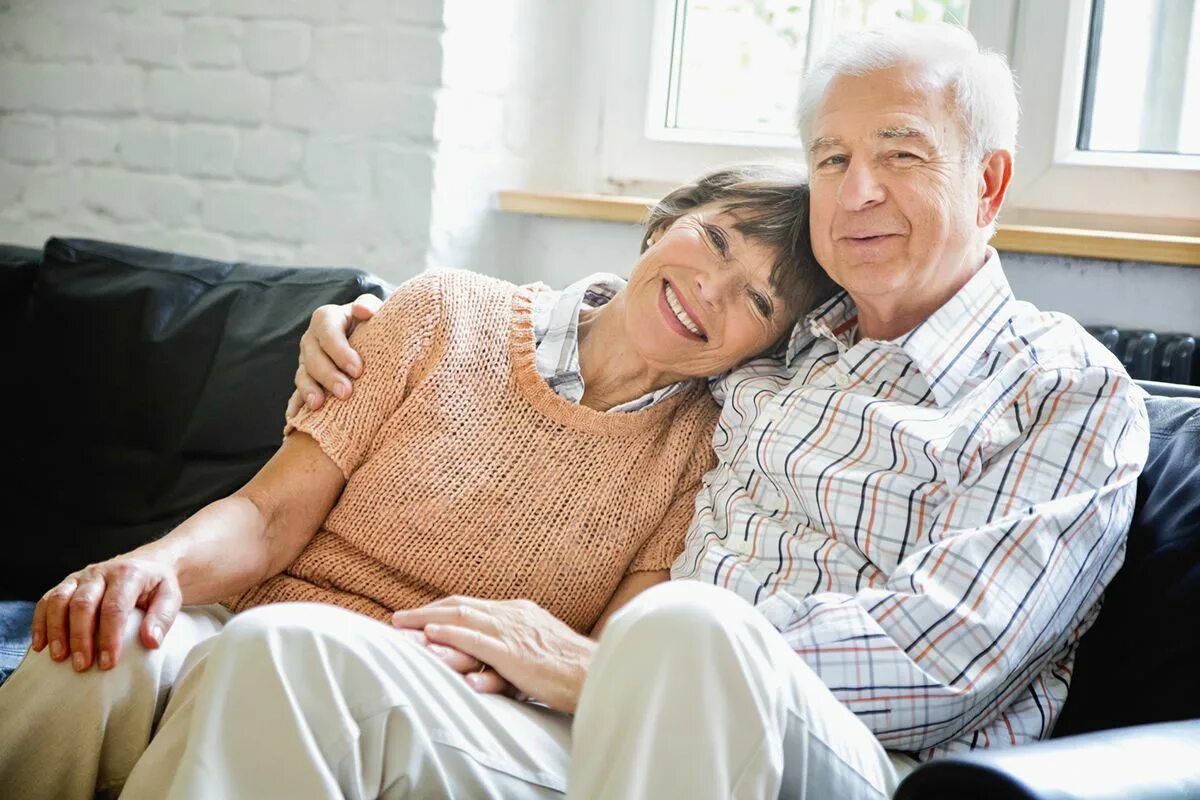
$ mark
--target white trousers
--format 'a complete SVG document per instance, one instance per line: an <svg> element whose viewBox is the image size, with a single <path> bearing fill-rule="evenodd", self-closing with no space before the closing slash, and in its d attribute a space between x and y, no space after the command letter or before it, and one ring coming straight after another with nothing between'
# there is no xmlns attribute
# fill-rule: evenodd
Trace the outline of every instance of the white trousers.
<svg viewBox="0 0 1200 800"><path fill-rule="evenodd" d="M836 698L755 609L732 592L687 580L652 587L612 618L591 667L574 724L574 744L570 778L571 794L580 798L793 798L797 800L846 800L890 798L898 783L917 763L906 754L886 752L868 728Z"/></svg>
<svg viewBox="0 0 1200 800"><path fill-rule="evenodd" d="M569 793L578 798L887 798L912 761L886 752L863 724L838 702L751 607L729 592L682 581L653 588L611 620L592 666L575 720L534 705L476 693L457 675L388 625L329 605L283 604L252 609L225 622L213 607L187 608L158 651L145 651L136 641L136 621L130 624L122 663L112 672L78 675L43 654L31 654L0 691L0 796L83 798L124 790L121 798L547 798Z"/></svg>

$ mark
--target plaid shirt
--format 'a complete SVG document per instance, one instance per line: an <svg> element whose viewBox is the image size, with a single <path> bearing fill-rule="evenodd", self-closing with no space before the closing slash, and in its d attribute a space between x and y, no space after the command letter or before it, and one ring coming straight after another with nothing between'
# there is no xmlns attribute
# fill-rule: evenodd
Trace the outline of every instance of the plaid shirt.
<svg viewBox="0 0 1200 800"><path fill-rule="evenodd" d="M547 289L536 294L533 307L533 318L536 349L536 364L538 372L558 395L574 403L580 403L584 393L584 382L579 370L578 327L581 310L598 308L609 302L628 282L622 278L608 273L596 273L576 282L560 292ZM685 380L648 393L634 400L612 407L608 413L631 412L645 409L671 396L688 384Z"/></svg>
<svg viewBox="0 0 1200 800"><path fill-rule="evenodd" d="M1148 430L1142 394L1115 358L1072 320L1014 300L996 253L990 249L986 264L949 302L909 333L893 341L857 340L857 313L847 295L836 296L796 328L784 359L760 359L729 375L714 388L724 410L714 439L720 465L705 477L685 551L673 566L673 577L703 580L734 591L757 607L824 682L889 748L916 752L921 759L942 752L1027 742L1047 736L1066 698L1077 641L1096 617L1101 592L1121 566L1138 474L1147 456Z"/></svg>

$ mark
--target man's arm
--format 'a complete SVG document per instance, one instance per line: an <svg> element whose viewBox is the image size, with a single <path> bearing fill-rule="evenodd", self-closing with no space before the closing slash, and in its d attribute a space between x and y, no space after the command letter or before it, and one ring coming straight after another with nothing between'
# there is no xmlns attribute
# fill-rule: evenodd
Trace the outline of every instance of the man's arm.
<svg viewBox="0 0 1200 800"><path fill-rule="evenodd" d="M1126 376L1106 370L1058 370L1041 376L1021 401L1035 411L1013 443L984 468L976 480L953 493L923 530L923 548L909 555L886 581L851 595L824 592L800 598L778 592L758 606L840 700L859 716L890 749L919 750L941 744L995 719L1065 647L1120 566L1133 509L1137 475L1145 461L1148 437L1144 407L1138 390ZM1052 715L1047 708L1043 724L1048 726Z"/></svg>

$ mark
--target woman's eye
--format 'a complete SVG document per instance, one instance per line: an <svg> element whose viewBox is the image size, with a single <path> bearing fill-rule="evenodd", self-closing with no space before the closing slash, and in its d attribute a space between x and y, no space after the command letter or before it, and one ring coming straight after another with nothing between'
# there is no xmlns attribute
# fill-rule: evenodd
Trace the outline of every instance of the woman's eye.
<svg viewBox="0 0 1200 800"><path fill-rule="evenodd" d="M723 257L728 254L728 243L723 232L718 227L711 226L705 226L705 230L710 240L714 246Z"/></svg>
<svg viewBox="0 0 1200 800"><path fill-rule="evenodd" d="M766 318L770 318L772 308L769 300L759 293L755 292L751 293L752 300L760 314Z"/></svg>

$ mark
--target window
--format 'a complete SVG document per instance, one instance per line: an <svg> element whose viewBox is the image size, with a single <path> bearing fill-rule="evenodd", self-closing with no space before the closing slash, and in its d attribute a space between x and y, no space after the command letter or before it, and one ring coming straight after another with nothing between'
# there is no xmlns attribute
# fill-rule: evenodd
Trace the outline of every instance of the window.
<svg viewBox="0 0 1200 800"><path fill-rule="evenodd" d="M1200 117L1197 101L1200 51L1199 18L1193 0L1069 0L1053 3L1034 3L1022 1L1011 61L1022 88L1022 124L1014 179L1004 221L1200 235L1200 159L1195 145Z"/></svg>
<svg viewBox="0 0 1200 800"><path fill-rule="evenodd" d="M669 0L670 30L654 43L657 58L663 61L653 73L647 118L647 135L653 138L743 144L759 142L787 146L795 134L797 91L807 66L831 38L846 30L882 24L894 19L966 23L968 0L693 0Z"/></svg>
<svg viewBox="0 0 1200 800"><path fill-rule="evenodd" d="M1022 122L1015 175L1003 221L1200 235L1200 10L1193 0L740 0L606 0L595 16L605 111L589 168L599 191L653 195L715 164L758 158L803 158L794 130L796 101L805 66L833 37L850 28L872 26L897 17L918 21L949 20L965 24L983 47L1007 54L1021 85Z"/></svg>
<svg viewBox="0 0 1200 800"><path fill-rule="evenodd" d="M1080 151L1136 152L1200 155L1200 17L1192 0L1155 0L1140 3L1094 0L1090 21L1089 46L1077 146Z"/></svg>
<svg viewBox="0 0 1200 800"><path fill-rule="evenodd" d="M836 36L849 29L873 26L898 18L920 22L944 20L966 24L984 45L1007 52L1016 0L697 0L606 0L596 46L602 54L599 70L608 80L596 183L602 191L655 194L715 164L758 158L803 158L795 127L799 87L807 64Z"/></svg>

